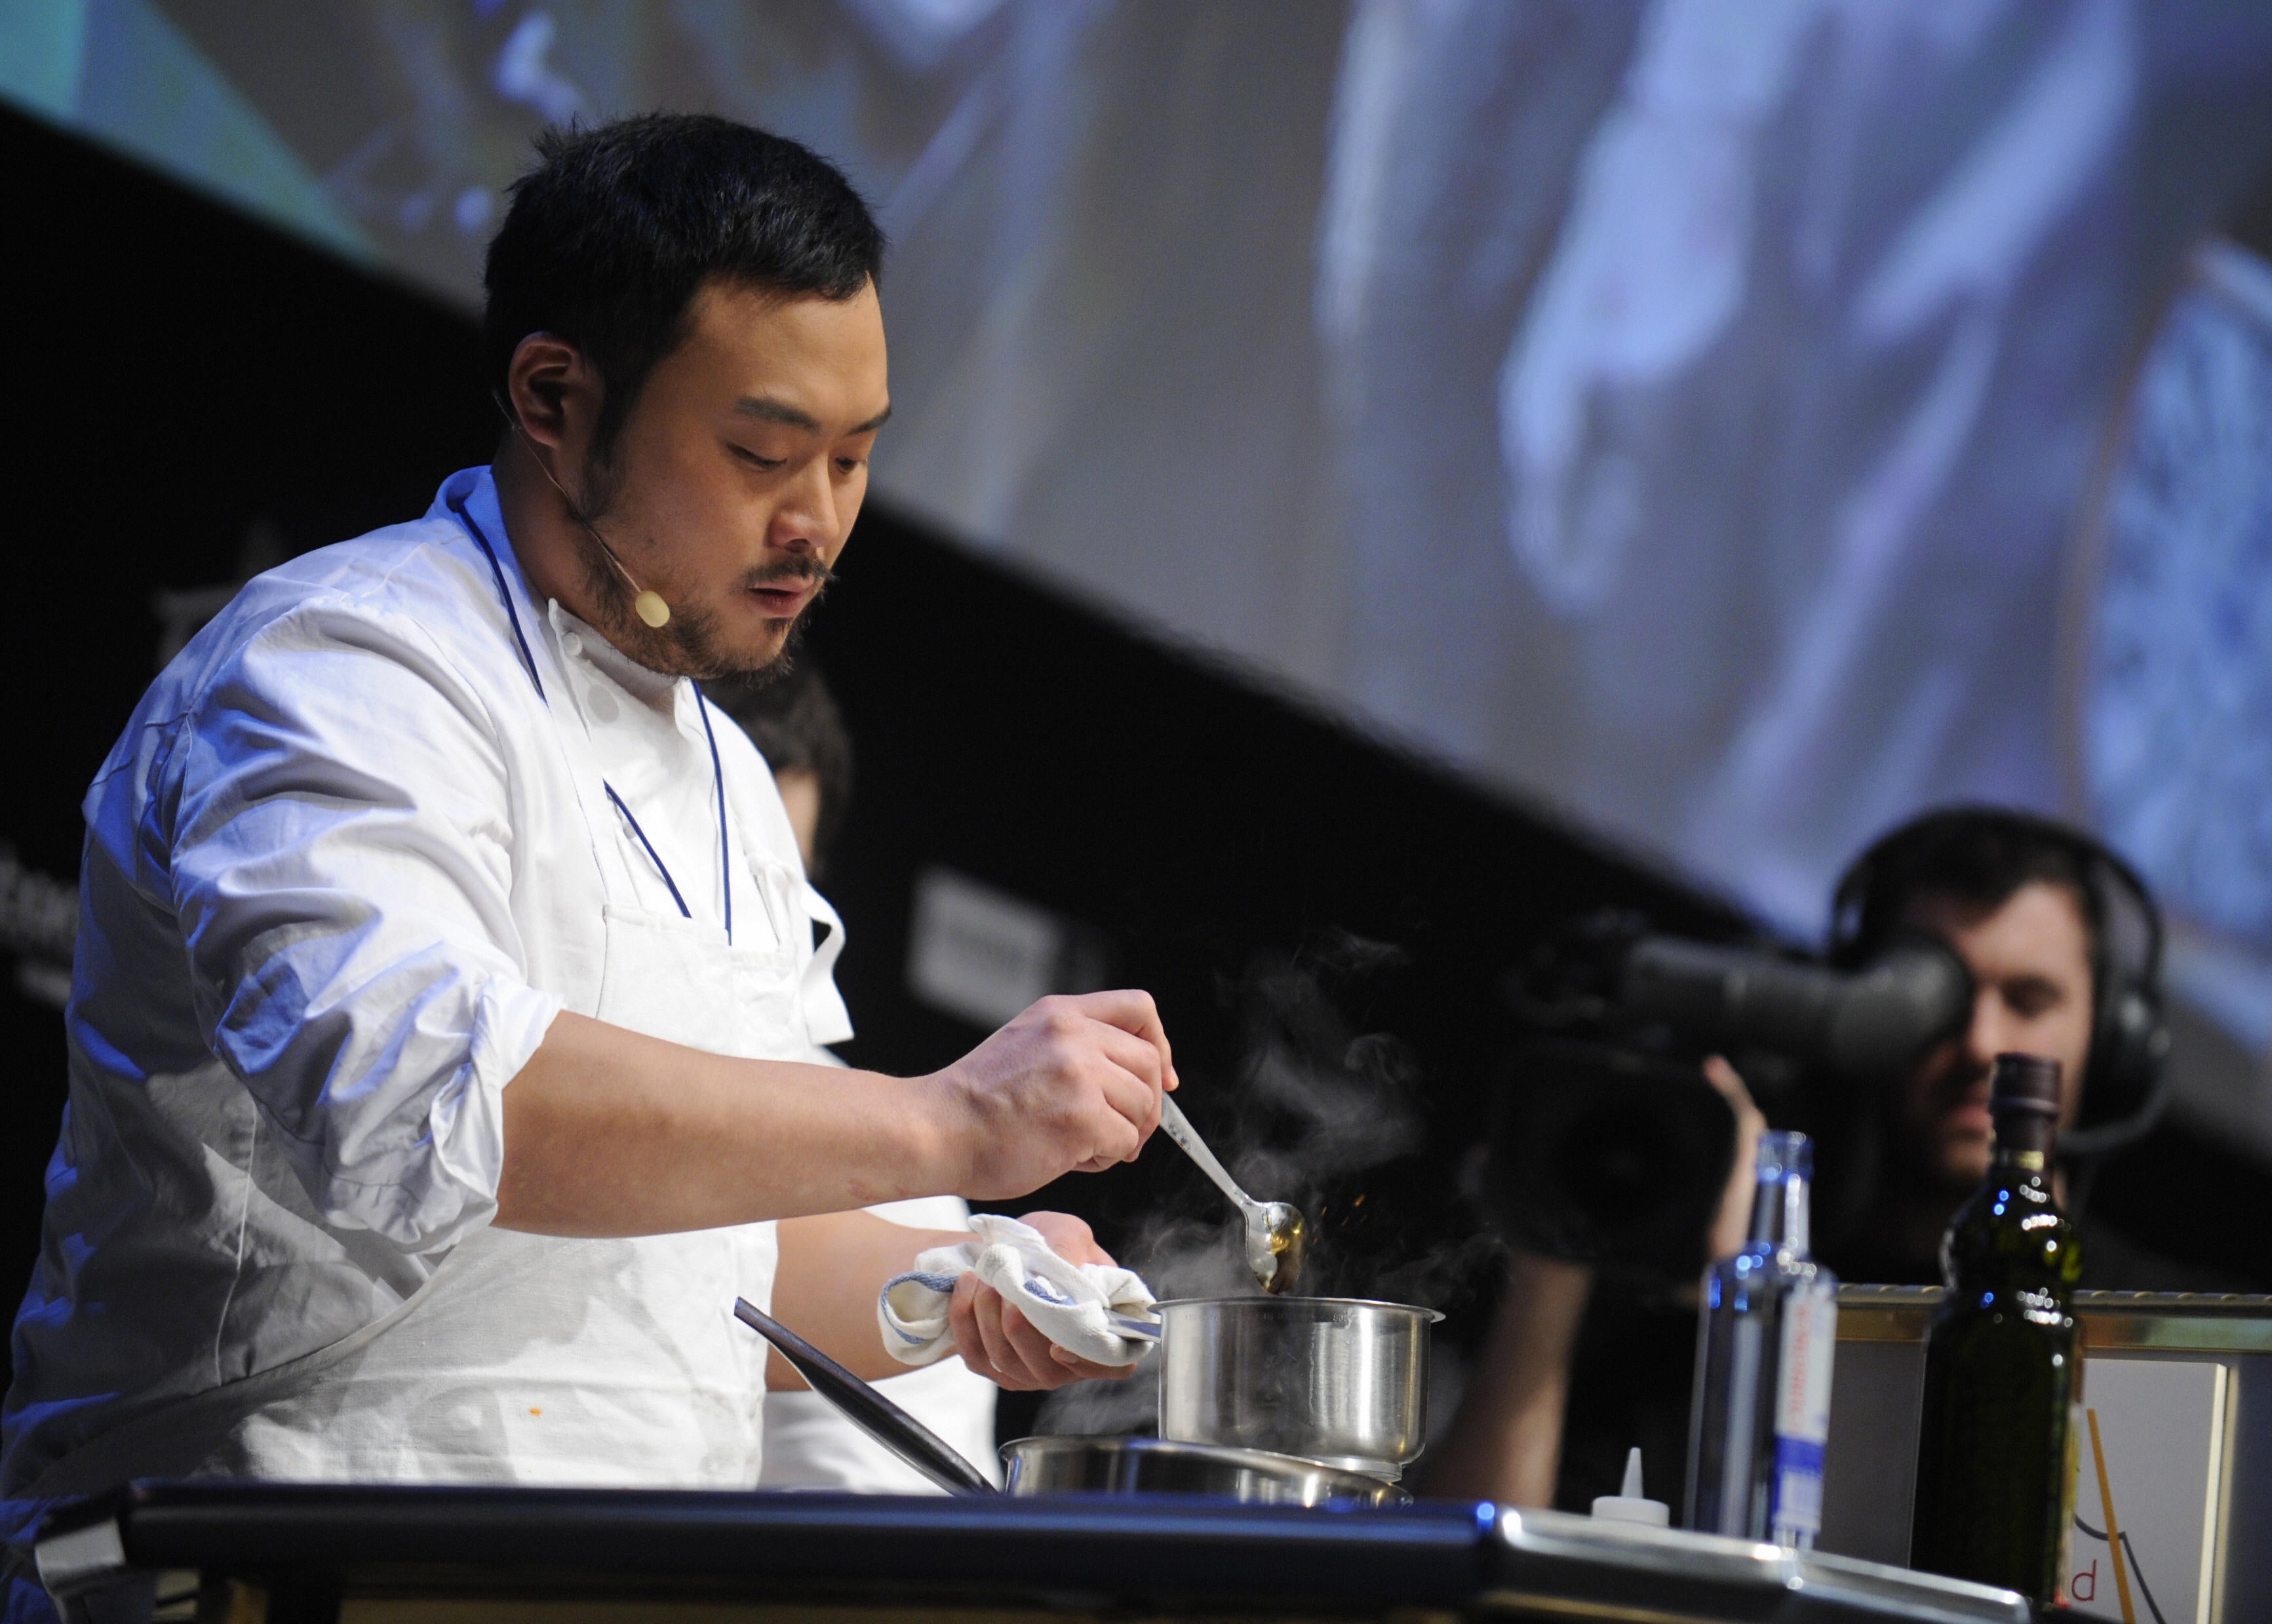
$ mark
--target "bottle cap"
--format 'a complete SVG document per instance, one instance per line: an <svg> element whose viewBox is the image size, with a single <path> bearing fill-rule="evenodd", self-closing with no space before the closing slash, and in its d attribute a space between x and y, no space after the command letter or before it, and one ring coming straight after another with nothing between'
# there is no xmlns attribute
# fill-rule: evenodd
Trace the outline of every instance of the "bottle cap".
<svg viewBox="0 0 2272 1624"><path fill-rule="evenodd" d="M1594 1498L1591 1515L1596 1519L1662 1527L1669 1527L1669 1505L1643 1496L1642 1451L1636 1447L1630 1449L1619 1495Z"/></svg>
<svg viewBox="0 0 2272 1624"><path fill-rule="evenodd" d="M1760 1134L1755 1153L1756 1177L1760 1182L1779 1182L1787 1177L1812 1178L1812 1143L1805 1133L1769 1130Z"/></svg>
<svg viewBox="0 0 2272 1624"><path fill-rule="evenodd" d="M2020 1053L2007 1053L1997 1055L1992 1084L1991 1113L2025 1112L2056 1118L2059 1113L2061 1098L2060 1067L2056 1060Z"/></svg>

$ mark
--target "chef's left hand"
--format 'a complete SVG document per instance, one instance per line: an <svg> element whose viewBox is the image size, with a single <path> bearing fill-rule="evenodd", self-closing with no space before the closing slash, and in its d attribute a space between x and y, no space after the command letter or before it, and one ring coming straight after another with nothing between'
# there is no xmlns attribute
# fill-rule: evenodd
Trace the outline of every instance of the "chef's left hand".
<svg viewBox="0 0 2272 1624"><path fill-rule="evenodd" d="M958 1350L968 1367L1009 1390L1054 1389L1084 1379L1125 1380L1136 1367L1113 1367L1092 1363L1055 1345L996 1289L983 1284L975 1273L965 1273L958 1282L950 1303L950 1322ZM1020 1220L1041 1233L1058 1255L1076 1264L1111 1264L1115 1261L1096 1243L1087 1223L1061 1212L1033 1212L1021 1215Z"/></svg>

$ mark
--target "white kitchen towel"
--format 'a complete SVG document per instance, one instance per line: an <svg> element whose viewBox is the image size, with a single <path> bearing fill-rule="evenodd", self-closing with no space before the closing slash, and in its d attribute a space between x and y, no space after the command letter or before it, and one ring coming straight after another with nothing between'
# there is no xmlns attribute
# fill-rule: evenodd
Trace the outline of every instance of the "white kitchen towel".
<svg viewBox="0 0 2272 1624"><path fill-rule="evenodd" d="M969 1272L999 1291L1052 1343L1093 1362L1110 1366L1132 1365L1143 1344L1110 1329L1111 1315L1148 1317L1155 1296L1133 1271L1115 1266L1072 1263L1056 1254L1038 1231L1015 1219L995 1214L973 1214L968 1221L974 1240L919 1254L914 1269L886 1283L877 1312L885 1345L897 1360L911 1366L928 1365L953 1351L948 1307L958 1278Z"/></svg>

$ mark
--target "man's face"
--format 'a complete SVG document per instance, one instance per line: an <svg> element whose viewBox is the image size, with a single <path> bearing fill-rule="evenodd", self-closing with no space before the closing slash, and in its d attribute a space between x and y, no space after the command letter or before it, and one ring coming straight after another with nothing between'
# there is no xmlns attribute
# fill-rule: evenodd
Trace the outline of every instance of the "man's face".
<svg viewBox="0 0 2272 1624"><path fill-rule="evenodd" d="M653 668L704 678L760 670L780 659L843 548L865 495L871 448L889 408L884 327L872 285L850 301L770 294L714 281L692 302L684 341L651 370L605 464L586 467L584 498L598 527L642 587L656 590L672 608L670 622L653 631L629 614L629 593L602 557L587 560L611 638Z"/></svg>
<svg viewBox="0 0 2272 1624"><path fill-rule="evenodd" d="M2063 1081L2061 1127L2076 1121L2093 1024L2093 990L2087 925L2077 898L2067 886L2041 881L2027 883L1999 905L1985 906L1943 893L1922 893L1904 910L1904 923L1942 937L1969 965L1977 989L1969 1026L1925 1055L1895 1101L1899 1150L1924 1179L1954 1191L1974 1188L1987 1175L1994 1129L1987 1109L1994 1057L2003 1052L2023 1052L2058 1060Z"/></svg>

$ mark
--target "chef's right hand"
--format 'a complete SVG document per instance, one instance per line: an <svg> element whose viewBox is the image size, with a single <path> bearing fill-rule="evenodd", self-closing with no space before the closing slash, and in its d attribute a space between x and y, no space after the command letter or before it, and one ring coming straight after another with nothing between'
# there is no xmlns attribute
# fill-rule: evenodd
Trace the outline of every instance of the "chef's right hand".
<svg viewBox="0 0 2272 1624"><path fill-rule="evenodd" d="M942 1107L952 1156L962 1173L953 1192L975 1200L1001 1200L1023 1196L1069 1171L1095 1172L1135 1158L1159 1122L1161 1091L1177 1086L1170 1051L1153 999L1143 991L1125 990L1043 998L963 1058L927 1079Z"/></svg>

